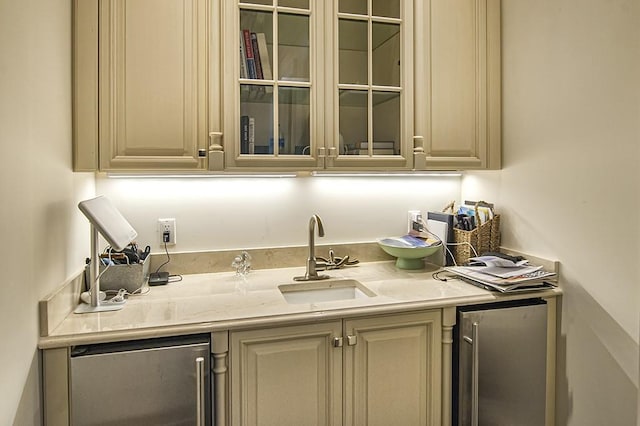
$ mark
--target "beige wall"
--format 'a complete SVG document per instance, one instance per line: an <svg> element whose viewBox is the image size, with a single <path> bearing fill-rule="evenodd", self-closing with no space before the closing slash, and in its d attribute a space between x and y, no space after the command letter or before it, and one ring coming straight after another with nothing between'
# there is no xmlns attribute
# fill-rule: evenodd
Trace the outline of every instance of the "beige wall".
<svg viewBox="0 0 640 426"><path fill-rule="evenodd" d="M1 237L0 254L2 269L2 295L0 302L0 425L40 425L39 374L37 349L38 329L37 302L62 282L79 271L88 250L88 227L75 206L78 200L92 195L94 190L94 175L71 173L70 54L70 2L66 0L0 0L0 200Z"/></svg>
<svg viewBox="0 0 640 426"><path fill-rule="evenodd" d="M640 3L636 0L503 0L503 171L494 173L472 173L463 179L463 197L494 199L504 214L504 245L559 260L564 292L558 359L558 425L636 425L638 401L638 341L640 286L639 260L640 158Z"/></svg>
<svg viewBox="0 0 640 426"><path fill-rule="evenodd" d="M638 387L638 332L639 278L637 270L639 226L634 220L602 220L607 215L638 211L640 94L639 13L637 1L553 0L504 0L504 171L468 174L463 183L463 198L480 197L496 201L504 215L504 242L509 246L560 260L565 292L559 352L558 425L635 424ZM3 296L0 300L0 396L0 424L38 425L40 413L37 350L37 301L79 270L88 250L88 226L75 207L77 201L94 194L94 175L71 173L70 72L70 2L66 0L0 0L0 193L1 197ZM382 191L374 191L372 182L329 181L319 187L319 181L280 182L270 186L284 215L273 223L266 219L279 213L270 197L251 201L232 183L207 184L208 191L223 190L216 196L209 194L204 204L184 189L204 184L171 179L162 183L135 183L138 192L116 197L121 183L101 181L98 192L115 195L117 204L142 228L142 235L152 240L156 216L177 216L180 247L194 249L271 244L273 237L285 244L305 243L304 224L294 224L290 219L318 211L327 221L327 238L358 240L402 228L390 221L404 221L403 211L408 208L432 208L460 188L457 181L442 183L431 179L423 192L412 180L406 180L401 196L387 183L390 198L379 202ZM174 201L147 194L167 188ZM151 202L158 209L151 213L141 213L142 201ZM245 210L230 222L222 220L237 209ZM367 219L358 221L357 206L365 206L360 212ZM308 197L309 188L323 198ZM202 222L211 227L198 234Z"/></svg>

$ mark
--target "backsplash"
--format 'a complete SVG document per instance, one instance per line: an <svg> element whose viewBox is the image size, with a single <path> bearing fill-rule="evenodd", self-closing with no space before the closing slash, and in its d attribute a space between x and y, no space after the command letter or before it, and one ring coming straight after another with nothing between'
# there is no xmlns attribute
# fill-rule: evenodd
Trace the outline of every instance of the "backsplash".
<svg viewBox="0 0 640 426"><path fill-rule="evenodd" d="M324 222L325 238L316 238L316 244L376 241L380 237L400 235L406 231L408 210L440 210L450 201L460 199L461 176L319 177L239 177L229 178L199 177L109 178L101 175L96 180L96 194L108 196L138 232L138 243L143 246L150 245L154 254L164 251L157 233L157 219L162 218L176 218L176 246L169 246L169 252L180 252L301 246L307 243L308 218L313 214L318 214Z"/></svg>

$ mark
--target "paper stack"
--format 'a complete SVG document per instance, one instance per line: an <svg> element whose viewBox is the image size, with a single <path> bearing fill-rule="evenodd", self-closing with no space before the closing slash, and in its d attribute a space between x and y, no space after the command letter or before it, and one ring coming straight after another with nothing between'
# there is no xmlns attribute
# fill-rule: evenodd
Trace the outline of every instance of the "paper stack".
<svg viewBox="0 0 640 426"><path fill-rule="evenodd" d="M488 289L503 292L529 291L549 288L555 286L551 281L555 280L556 273L543 270L542 266L529 265L527 260L515 261L496 256L482 256L469 259L469 266L456 266L444 268L448 271L473 284Z"/></svg>

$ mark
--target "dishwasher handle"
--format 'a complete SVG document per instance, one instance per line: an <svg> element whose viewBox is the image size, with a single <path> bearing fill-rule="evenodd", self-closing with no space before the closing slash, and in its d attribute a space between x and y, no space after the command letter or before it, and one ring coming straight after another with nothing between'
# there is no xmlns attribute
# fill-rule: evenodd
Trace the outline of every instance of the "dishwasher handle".
<svg viewBox="0 0 640 426"><path fill-rule="evenodd" d="M471 338L467 336L463 337L464 341L471 345L472 349L472 359L471 386L472 390L471 405L471 426L479 426L479 322L472 322L472 334Z"/></svg>
<svg viewBox="0 0 640 426"><path fill-rule="evenodd" d="M205 426L205 411L206 403L205 398L206 394L205 389L205 373L204 369L205 361L204 357L198 357L195 359L196 369L196 426Z"/></svg>

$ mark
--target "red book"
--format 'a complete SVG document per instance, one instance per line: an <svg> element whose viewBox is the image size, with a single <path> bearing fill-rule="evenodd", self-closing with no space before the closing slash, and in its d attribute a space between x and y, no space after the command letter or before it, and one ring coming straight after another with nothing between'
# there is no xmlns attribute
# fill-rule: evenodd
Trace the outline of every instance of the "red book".
<svg viewBox="0 0 640 426"><path fill-rule="evenodd" d="M253 48L252 49L251 32L244 28L243 33L245 44L245 49L247 60L247 66L250 79L256 79L257 77Z"/></svg>

